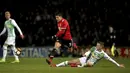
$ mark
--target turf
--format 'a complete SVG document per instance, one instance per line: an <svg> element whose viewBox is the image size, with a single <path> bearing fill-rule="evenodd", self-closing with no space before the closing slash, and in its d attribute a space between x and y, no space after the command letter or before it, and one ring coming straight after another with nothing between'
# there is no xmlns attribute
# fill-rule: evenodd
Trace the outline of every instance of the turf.
<svg viewBox="0 0 130 73"><path fill-rule="evenodd" d="M119 62L119 63L123 63L124 64L126 68L119 68L115 65L108 61L103 59L104 60L99 61L94 67L88 68L90 67L84 68L80 68L64 67L60 67L56 68L47 66L49 65L45 62L45 58L20 58L21 63L20 61L20 63L11 64L10 62L14 60L14 58L7 58L7 62L5 63L0 63L0 73L129 73L130 71L130 57L129 59L127 58L116 58L115 60ZM72 59L73 58L55 58L54 61L56 63L60 63L60 62Z"/></svg>

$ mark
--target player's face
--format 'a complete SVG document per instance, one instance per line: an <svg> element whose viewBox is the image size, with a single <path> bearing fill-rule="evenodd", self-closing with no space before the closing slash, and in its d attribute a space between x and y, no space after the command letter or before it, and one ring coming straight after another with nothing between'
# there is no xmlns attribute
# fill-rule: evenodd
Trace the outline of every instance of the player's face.
<svg viewBox="0 0 130 73"><path fill-rule="evenodd" d="M8 19L12 16L11 15L10 12L5 12L5 18Z"/></svg>
<svg viewBox="0 0 130 73"><path fill-rule="evenodd" d="M63 18L60 16L56 16L57 23L58 22Z"/></svg>
<svg viewBox="0 0 130 73"><path fill-rule="evenodd" d="M104 47L100 44L98 42L96 46L98 50L100 50Z"/></svg>

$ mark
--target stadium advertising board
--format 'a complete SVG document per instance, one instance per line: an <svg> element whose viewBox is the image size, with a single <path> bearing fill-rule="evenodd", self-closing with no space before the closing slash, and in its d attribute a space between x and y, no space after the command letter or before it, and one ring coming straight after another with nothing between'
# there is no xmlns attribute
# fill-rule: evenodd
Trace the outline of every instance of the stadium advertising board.
<svg viewBox="0 0 130 73"><path fill-rule="evenodd" d="M22 51L21 55L19 56L22 57L36 57L34 58L43 57L48 57L49 52L47 52L53 48L51 47L21 47ZM119 56L125 57L129 57L130 59L130 48L118 48L117 50L119 54ZM12 57L13 55L12 51L9 47L8 49L8 53L7 57ZM111 55L110 50L108 47L106 50L105 48L105 52L109 54L110 55ZM0 57L2 57L2 49L0 49Z"/></svg>
<svg viewBox="0 0 130 73"><path fill-rule="evenodd" d="M48 52L51 48L52 50L52 47L21 47L22 51L22 52L20 56L21 57L47 57L48 56ZM8 50L7 58L8 57L12 57L13 55L12 51L9 47ZM2 58L2 49L0 52L1 52L0 55Z"/></svg>

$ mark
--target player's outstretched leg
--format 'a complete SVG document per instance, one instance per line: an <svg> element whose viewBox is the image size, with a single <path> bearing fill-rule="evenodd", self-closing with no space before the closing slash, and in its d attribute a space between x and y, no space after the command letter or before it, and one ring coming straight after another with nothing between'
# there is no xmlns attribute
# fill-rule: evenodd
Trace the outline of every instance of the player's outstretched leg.
<svg viewBox="0 0 130 73"><path fill-rule="evenodd" d="M19 63L20 62L18 56L17 54L16 56L16 52L17 50L14 44L13 46L12 44L11 49L13 50L13 54L15 58L16 59L12 62L10 63Z"/></svg>
<svg viewBox="0 0 130 73"><path fill-rule="evenodd" d="M51 67L59 67L68 65L68 61L62 62L58 64L53 64L50 60L46 59L46 61L50 66Z"/></svg>
<svg viewBox="0 0 130 73"><path fill-rule="evenodd" d="M46 60L51 67L63 67L69 65L72 67L78 67L76 66L81 64L79 60L80 59L72 59L74 60L66 61L62 62L58 64L54 64L48 60Z"/></svg>
<svg viewBox="0 0 130 73"><path fill-rule="evenodd" d="M9 45L4 44L3 47L3 56L1 60L0 61L1 62L5 62L6 61L7 51L7 46Z"/></svg>
<svg viewBox="0 0 130 73"><path fill-rule="evenodd" d="M59 54L56 49L54 49L50 52L49 59L46 59L46 62L50 65L52 61L54 56L58 56Z"/></svg>
<svg viewBox="0 0 130 73"><path fill-rule="evenodd" d="M60 49L61 45L60 42L55 42L55 45L53 49L50 53L49 58L50 61L52 61L55 56L60 56Z"/></svg>
<svg viewBox="0 0 130 73"><path fill-rule="evenodd" d="M56 64L53 64L52 61L51 61L47 59L46 58L46 63L47 61L48 65L50 65L50 67L56 67Z"/></svg>

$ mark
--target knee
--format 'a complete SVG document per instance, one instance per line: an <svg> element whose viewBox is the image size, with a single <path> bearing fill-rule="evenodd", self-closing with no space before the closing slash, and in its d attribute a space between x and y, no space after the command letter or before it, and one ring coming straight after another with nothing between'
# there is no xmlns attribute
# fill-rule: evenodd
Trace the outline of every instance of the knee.
<svg viewBox="0 0 130 73"><path fill-rule="evenodd" d="M14 45L12 45L11 48L13 50L15 50L16 49Z"/></svg>
<svg viewBox="0 0 130 73"><path fill-rule="evenodd" d="M7 50L7 46L9 45L4 44L3 46L3 50Z"/></svg>
<svg viewBox="0 0 130 73"><path fill-rule="evenodd" d="M88 62L87 65L87 67L92 67L94 65L90 62Z"/></svg>
<svg viewBox="0 0 130 73"><path fill-rule="evenodd" d="M60 42L55 42L55 47L57 48L61 47L61 46Z"/></svg>

